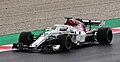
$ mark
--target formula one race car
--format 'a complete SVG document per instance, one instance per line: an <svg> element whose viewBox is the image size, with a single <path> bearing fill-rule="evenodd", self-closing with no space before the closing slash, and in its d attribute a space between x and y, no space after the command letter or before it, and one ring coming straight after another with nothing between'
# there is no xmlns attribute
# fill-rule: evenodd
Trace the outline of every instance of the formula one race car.
<svg viewBox="0 0 120 62"><path fill-rule="evenodd" d="M113 35L111 29L109 28L104 27L104 22L106 21L89 20L85 20L77 18L78 19L66 18L67 19L66 23L58 25L55 25L55 28L53 29L50 28L46 30L41 34L40 34L36 37L35 35L30 32L23 32L20 34L18 43L14 43L12 48L15 48L19 50L32 50L36 49L34 50L47 51L45 50L54 51L69 51L72 47L77 46L82 46L80 45L95 43L102 44L107 45L105 44L110 44L112 40ZM91 29L92 25L96 25L100 27L97 29ZM90 26L88 30L87 26Z"/></svg>

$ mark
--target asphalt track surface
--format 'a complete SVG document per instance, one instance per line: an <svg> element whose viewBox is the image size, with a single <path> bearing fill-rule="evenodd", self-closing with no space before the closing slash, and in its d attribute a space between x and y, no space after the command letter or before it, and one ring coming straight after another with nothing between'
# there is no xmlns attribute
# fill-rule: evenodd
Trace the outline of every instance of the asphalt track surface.
<svg viewBox="0 0 120 62"><path fill-rule="evenodd" d="M48 53L33 52L35 53L31 52L23 52L15 51L1 52L0 55L0 62L120 62L120 33L116 33L115 35L114 33L113 41L111 45L98 45L88 46L84 46L80 48L74 48L71 50L69 51L71 52L65 52L59 53L61 52L56 53L52 53L46 52Z"/></svg>

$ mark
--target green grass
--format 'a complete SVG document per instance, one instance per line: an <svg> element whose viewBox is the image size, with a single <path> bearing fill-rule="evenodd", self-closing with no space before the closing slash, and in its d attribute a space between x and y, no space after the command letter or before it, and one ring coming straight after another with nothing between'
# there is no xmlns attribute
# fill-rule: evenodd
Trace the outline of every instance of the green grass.
<svg viewBox="0 0 120 62"><path fill-rule="evenodd" d="M19 33L15 34L12 34L0 36L0 45L4 45L13 43L18 41Z"/></svg>
<svg viewBox="0 0 120 62"><path fill-rule="evenodd" d="M120 27L120 18L116 18L114 19L106 20L105 26L108 27L112 28L116 27Z"/></svg>

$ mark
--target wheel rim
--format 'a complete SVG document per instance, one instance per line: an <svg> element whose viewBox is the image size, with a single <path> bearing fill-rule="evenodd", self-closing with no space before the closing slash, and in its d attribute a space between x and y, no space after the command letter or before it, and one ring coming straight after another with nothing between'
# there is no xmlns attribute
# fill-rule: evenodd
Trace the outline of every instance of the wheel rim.
<svg viewBox="0 0 120 62"><path fill-rule="evenodd" d="M112 38L112 31L109 29L107 33L107 38L108 42L111 42Z"/></svg>
<svg viewBox="0 0 120 62"><path fill-rule="evenodd" d="M32 34L29 34L27 39L31 41L32 39L33 41L32 37Z"/></svg>
<svg viewBox="0 0 120 62"><path fill-rule="evenodd" d="M70 41L68 37L65 41L65 47L68 49L70 49L72 44L71 41L71 39Z"/></svg>

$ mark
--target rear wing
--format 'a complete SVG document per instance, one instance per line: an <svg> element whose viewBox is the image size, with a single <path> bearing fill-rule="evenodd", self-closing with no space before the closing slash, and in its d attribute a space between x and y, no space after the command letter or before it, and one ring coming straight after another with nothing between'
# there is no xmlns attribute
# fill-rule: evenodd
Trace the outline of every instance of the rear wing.
<svg viewBox="0 0 120 62"><path fill-rule="evenodd" d="M102 27L106 26L105 25L105 21L101 20L94 20L82 19L75 19L78 20L83 23L83 24L87 26L88 24L89 26L89 30L93 29L92 28L92 25Z"/></svg>
<svg viewBox="0 0 120 62"><path fill-rule="evenodd" d="M103 20L99 20L95 19L97 20L93 19L83 19L78 18L74 19L77 20L83 23L87 26L88 25L93 25L101 27L104 27L105 25L105 21ZM66 17L64 18L68 20L67 21L74 18L69 17Z"/></svg>
<svg viewBox="0 0 120 62"><path fill-rule="evenodd" d="M105 25L105 21L103 20L99 20L95 19L97 20L93 19L85 19L75 18L75 20L77 20L81 22L85 25L87 26L88 24L90 26L90 30L91 30L91 26L94 25L95 26L104 27ZM67 17L66 17L64 18L68 20L67 21L71 19L74 19L70 17L71 18Z"/></svg>
<svg viewBox="0 0 120 62"><path fill-rule="evenodd" d="M86 25L93 25L101 27L104 27L105 25L105 21L99 20L87 20L83 19L80 21Z"/></svg>

